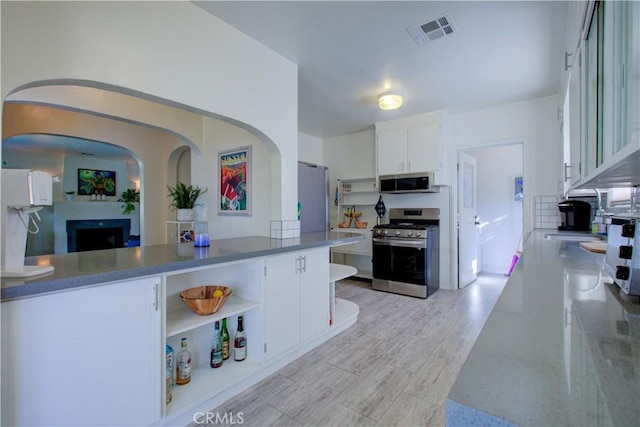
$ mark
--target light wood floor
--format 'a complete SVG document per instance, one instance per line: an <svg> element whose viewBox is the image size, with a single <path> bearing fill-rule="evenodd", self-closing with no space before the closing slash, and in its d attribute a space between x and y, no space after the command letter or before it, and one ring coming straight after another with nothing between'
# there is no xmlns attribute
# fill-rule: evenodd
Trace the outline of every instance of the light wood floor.
<svg viewBox="0 0 640 427"><path fill-rule="evenodd" d="M222 414L242 412L243 426L441 426L445 424L445 401L451 387L506 282L506 278L499 275L482 275L474 282L461 291L438 291L427 300L374 291L368 282L344 280L335 284L338 297L353 301L360 306L359 319L354 326L298 359L230 401L212 411Z"/></svg>

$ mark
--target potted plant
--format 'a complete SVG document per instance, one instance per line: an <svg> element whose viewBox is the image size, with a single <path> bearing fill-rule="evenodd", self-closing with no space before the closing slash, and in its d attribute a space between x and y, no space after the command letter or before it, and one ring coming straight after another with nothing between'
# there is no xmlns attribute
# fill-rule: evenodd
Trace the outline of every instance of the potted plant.
<svg viewBox="0 0 640 427"><path fill-rule="evenodd" d="M169 196L172 200L170 207L177 210L177 221L193 221L194 217L193 207L197 205L197 200L200 195L205 193L207 189L203 189L196 185L188 185L188 186L181 182L177 182L175 187L167 186L169 192Z"/></svg>
<svg viewBox="0 0 640 427"><path fill-rule="evenodd" d="M65 191L67 201L71 201L73 200L73 196L75 193L75 191Z"/></svg>
<svg viewBox="0 0 640 427"><path fill-rule="evenodd" d="M122 207L123 209L122 213L126 215L135 210L135 203L140 203L140 192L130 188L122 192L118 202L123 203Z"/></svg>

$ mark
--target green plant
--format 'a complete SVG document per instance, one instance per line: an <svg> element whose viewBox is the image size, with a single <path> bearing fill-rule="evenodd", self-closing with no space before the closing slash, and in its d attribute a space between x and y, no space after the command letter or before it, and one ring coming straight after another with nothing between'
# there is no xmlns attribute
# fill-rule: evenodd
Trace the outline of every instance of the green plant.
<svg viewBox="0 0 640 427"><path fill-rule="evenodd" d="M167 186L169 193L168 197L172 198L171 208L176 209L193 209L199 196L207 191L207 188L203 189L198 186L193 186L191 185L187 186L181 182L177 182L175 187Z"/></svg>
<svg viewBox="0 0 640 427"><path fill-rule="evenodd" d="M134 189L128 189L123 192L117 202L123 203L122 207L123 209L123 214L128 214L135 210L135 203L140 201L140 193Z"/></svg>
<svg viewBox="0 0 640 427"><path fill-rule="evenodd" d="M70 195L74 195L75 193L75 191L65 191L65 194Z"/></svg>

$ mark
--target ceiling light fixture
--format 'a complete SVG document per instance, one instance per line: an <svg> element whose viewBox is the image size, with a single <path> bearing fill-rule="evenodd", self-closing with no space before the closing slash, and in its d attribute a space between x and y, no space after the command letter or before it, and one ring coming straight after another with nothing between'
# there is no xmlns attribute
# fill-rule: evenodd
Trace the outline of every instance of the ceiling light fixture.
<svg viewBox="0 0 640 427"><path fill-rule="evenodd" d="M385 110L393 110L397 109L401 106L403 101L402 96L396 93L386 92L388 93L381 94L378 99L378 104L380 109Z"/></svg>

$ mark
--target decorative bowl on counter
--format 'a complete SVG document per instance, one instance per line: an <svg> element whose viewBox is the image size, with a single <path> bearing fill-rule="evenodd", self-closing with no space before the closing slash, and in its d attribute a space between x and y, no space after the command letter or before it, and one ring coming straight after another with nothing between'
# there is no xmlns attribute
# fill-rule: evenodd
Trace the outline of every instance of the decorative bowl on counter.
<svg viewBox="0 0 640 427"><path fill-rule="evenodd" d="M180 297L188 308L195 314L203 316L214 314L222 307L232 292L230 287L218 285L210 285L208 286L201 286L188 289L185 290L180 293Z"/></svg>

